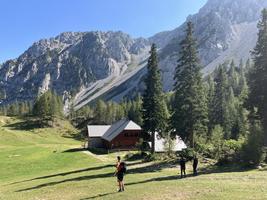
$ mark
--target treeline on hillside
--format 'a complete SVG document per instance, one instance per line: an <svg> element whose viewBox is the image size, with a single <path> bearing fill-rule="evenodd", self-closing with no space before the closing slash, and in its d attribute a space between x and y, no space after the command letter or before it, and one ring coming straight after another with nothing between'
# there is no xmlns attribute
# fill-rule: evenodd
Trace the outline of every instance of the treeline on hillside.
<svg viewBox="0 0 267 200"><path fill-rule="evenodd" d="M214 128L219 125L223 129L224 135L223 134L224 139L234 139L236 140L245 135L248 129L248 111L245 106L248 98L248 87L247 80L248 72L250 68L250 61L248 60L244 66L242 59L239 64L240 65L236 65L233 60L230 64L227 62L219 66L214 72L214 73L207 78L206 86L206 91L208 106L208 135L211 136Z"/></svg>
<svg viewBox="0 0 267 200"><path fill-rule="evenodd" d="M0 115L7 116L25 116L30 114L28 113L31 113L33 105L32 106L32 102L26 101L24 102L16 102L11 104L5 105L0 106Z"/></svg>
<svg viewBox="0 0 267 200"><path fill-rule="evenodd" d="M49 90L38 97L36 99L34 102L27 101L25 102L16 102L11 104L5 105L0 106L0 115L9 116L34 116L40 119L40 121L44 121L52 119L56 117L63 117L63 106L62 97L56 94L56 93Z"/></svg>
<svg viewBox="0 0 267 200"><path fill-rule="evenodd" d="M248 139L250 133L249 112L246 105L249 93L249 90L247 82L248 73L250 69L250 61L248 60L245 65L240 61L239 65L235 65L234 61L225 63L217 67L213 74L207 77L205 85L205 92L207 100L207 130L205 134L200 134L196 133L195 137L195 149L209 157L215 158L222 162L235 162L238 160L244 160L245 156L242 149ZM253 159L252 154L250 159Z"/></svg>
<svg viewBox="0 0 267 200"><path fill-rule="evenodd" d="M71 108L68 118L77 123L81 123L81 122L85 121L89 124L95 124L100 125L107 124L111 124L123 118L127 118L134 121L139 124L141 125L142 123L142 115L141 111L142 103L142 99L140 95L139 95L133 100L126 100L120 103L112 102L113 101L105 102L100 99L93 105L88 105L83 107L77 111L72 110Z"/></svg>
<svg viewBox="0 0 267 200"><path fill-rule="evenodd" d="M49 90L37 98L34 103L32 111L33 116L39 117L42 120L47 120L52 119L56 117L63 117L63 105L62 96L57 95L56 93Z"/></svg>

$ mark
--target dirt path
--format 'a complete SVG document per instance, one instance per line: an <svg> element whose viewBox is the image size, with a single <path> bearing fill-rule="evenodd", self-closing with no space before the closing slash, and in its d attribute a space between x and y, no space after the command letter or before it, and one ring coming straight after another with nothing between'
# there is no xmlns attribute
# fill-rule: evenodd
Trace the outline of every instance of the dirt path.
<svg viewBox="0 0 267 200"><path fill-rule="evenodd" d="M94 154L89 151L84 151L82 152L93 157L101 161L106 162L110 161L110 159L105 155L98 155Z"/></svg>

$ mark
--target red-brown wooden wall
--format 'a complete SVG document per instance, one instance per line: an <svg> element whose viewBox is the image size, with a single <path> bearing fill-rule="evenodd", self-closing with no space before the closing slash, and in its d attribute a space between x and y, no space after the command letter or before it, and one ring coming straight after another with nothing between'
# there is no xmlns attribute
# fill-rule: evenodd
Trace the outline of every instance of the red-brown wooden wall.
<svg viewBox="0 0 267 200"><path fill-rule="evenodd" d="M124 150L128 149L132 149L136 148L136 144L138 143L141 136L142 131L140 130L125 130L122 132L110 142L106 141L104 141L105 145L107 149L124 149Z"/></svg>

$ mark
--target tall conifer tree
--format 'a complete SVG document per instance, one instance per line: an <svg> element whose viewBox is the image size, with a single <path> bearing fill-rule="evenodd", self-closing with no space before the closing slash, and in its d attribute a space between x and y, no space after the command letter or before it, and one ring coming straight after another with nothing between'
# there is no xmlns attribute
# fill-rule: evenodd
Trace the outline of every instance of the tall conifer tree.
<svg viewBox="0 0 267 200"><path fill-rule="evenodd" d="M262 17L258 25L259 32L258 33L258 40L254 49L253 53L252 53L254 61L254 67L252 67L249 79L249 84L250 90L249 99L250 109L254 109L255 106L256 108L259 116L263 125L264 133L264 143L266 147L267 145L267 86L267 31L267 9L262 10Z"/></svg>
<svg viewBox="0 0 267 200"><path fill-rule="evenodd" d="M213 109L212 114L213 112L212 123L214 125L220 125L224 130L225 135L227 138L229 134L230 135L231 128L229 116L230 114L228 108L228 102L229 96L228 98L229 93L228 86L227 71L226 66L224 66L220 65L217 70L217 74L215 76L215 90L214 94L213 103L212 102Z"/></svg>
<svg viewBox="0 0 267 200"><path fill-rule="evenodd" d="M174 132L180 136L187 142L189 142L191 147L195 146L194 145L194 138L196 134L206 134L207 128L207 116L208 114L207 103L204 92L204 88L201 71L200 61L198 57L197 47L196 40L193 35L193 24L190 22L188 22L186 32L186 38L179 44L181 45L180 58L177 65L174 79L175 79L174 89L175 91L175 97L173 107L173 112L171 120L171 125Z"/></svg>
<svg viewBox="0 0 267 200"><path fill-rule="evenodd" d="M160 136L164 136L164 132L167 128L167 124L168 112L166 104L164 100L164 96L162 88L161 76L160 71L158 66L157 49L154 43L151 48L150 55L147 68L148 70L147 76L145 81L146 87L143 97L142 109L143 121L143 127L145 132L148 133L151 139L152 145L151 150L153 154L155 150L155 133L158 132Z"/></svg>

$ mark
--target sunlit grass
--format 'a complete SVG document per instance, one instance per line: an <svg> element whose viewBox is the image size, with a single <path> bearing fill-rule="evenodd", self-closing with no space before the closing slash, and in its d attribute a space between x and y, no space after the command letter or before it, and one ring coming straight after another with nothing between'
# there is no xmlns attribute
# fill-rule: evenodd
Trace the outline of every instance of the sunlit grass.
<svg viewBox="0 0 267 200"><path fill-rule="evenodd" d="M9 121L1 124L0 131L0 200L36 200L40 199L44 200L65 199L69 200L84 199L112 199L116 200L125 199L129 200L136 199L151 199L155 200L166 199L191 199L206 200L223 199L227 200L234 199L267 199L267 170L250 170L246 171L232 170L225 169L209 171L196 177L190 176L184 179L180 179L178 173L178 168L175 163L168 165L164 165L160 163L142 163L138 160L131 163L127 162L128 171L125 179L126 187L126 191L122 193L116 193L116 179L113 175L116 155L122 153L114 153L107 156L91 156L81 151L72 150L81 148L81 142L67 137L62 137L65 133L70 131L70 127L66 129L62 127L42 129L26 130L15 130L11 127L5 125L16 123L21 120L13 119L9 119ZM191 174L191 167L189 163L188 168ZM70 126L66 124L63 126Z"/></svg>

